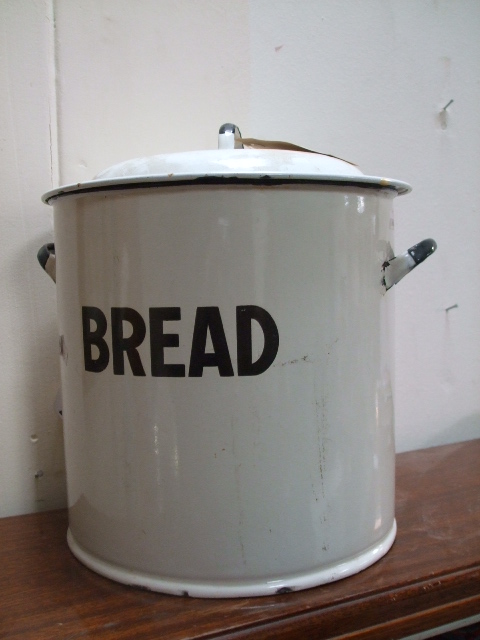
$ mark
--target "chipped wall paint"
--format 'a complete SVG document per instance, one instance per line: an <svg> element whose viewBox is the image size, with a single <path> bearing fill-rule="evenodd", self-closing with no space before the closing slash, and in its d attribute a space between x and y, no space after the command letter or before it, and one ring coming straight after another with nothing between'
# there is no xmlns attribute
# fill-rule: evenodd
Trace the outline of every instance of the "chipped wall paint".
<svg viewBox="0 0 480 640"><path fill-rule="evenodd" d="M152 153L216 147L217 127L225 121L237 122L245 136L286 140L355 161L365 173L388 176L412 183L413 193L396 201L396 248L402 251L426 236L438 240L438 253L396 288L396 406L398 451L480 437L480 300L476 240L480 235L478 196L480 156L478 105L480 101L480 4L474 0L369 0L360 3L349 0L232 0L161 0L100 0L6 0L0 4L2 102L0 106L1 137L0 232L2 239L2 264L0 329L2 336L0 427L0 516L65 505L65 483L61 425L52 406L58 385L58 350L54 286L36 264L35 251L52 237L51 210L40 202L40 194L59 184L86 179L115 162Z"/></svg>

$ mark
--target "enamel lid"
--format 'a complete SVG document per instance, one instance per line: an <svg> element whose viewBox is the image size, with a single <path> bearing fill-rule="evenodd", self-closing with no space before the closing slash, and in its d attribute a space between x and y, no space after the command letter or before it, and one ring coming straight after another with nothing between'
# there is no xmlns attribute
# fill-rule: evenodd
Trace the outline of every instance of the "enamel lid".
<svg viewBox="0 0 480 640"><path fill-rule="evenodd" d="M93 180L69 185L49 191L41 199L48 204L58 197L70 194L137 188L208 184L253 184L270 185L290 183L317 183L344 186L359 186L392 190L398 194L408 193L411 188L407 183L382 177L366 176L354 165L336 157L307 150L288 143L242 138L236 125L226 124L219 129L219 149L165 154L133 159L113 166L96 175Z"/></svg>

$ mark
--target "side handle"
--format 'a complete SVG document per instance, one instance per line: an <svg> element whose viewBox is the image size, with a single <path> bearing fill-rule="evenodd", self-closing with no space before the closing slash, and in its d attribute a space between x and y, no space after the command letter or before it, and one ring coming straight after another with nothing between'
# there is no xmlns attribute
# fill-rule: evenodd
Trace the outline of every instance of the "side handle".
<svg viewBox="0 0 480 640"><path fill-rule="evenodd" d="M406 275L427 258L434 253L437 248L437 243L431 238L422 241L408 249L405 253L399 255L385 262L382 267L384 272L383 277L383 283L387 291L400 281Z"/></svg>
<svg viewBox="0 0 480 640"><path fill-rule="evenodd" d="M56 262L55 247L54 243L50 243L42 246L37 254L37 258L41 266L52 279L56 283Z"/></svg>

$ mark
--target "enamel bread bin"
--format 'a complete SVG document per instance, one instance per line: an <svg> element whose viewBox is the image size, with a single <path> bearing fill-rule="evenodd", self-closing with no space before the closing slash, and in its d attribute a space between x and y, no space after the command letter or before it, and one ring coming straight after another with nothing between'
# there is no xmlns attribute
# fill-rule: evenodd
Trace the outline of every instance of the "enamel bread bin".
<svg viewBox="0 0 480 640"><path fill-rule="evenodd" d="M68 543L73 553L90 568L114 580L172 594L208 597L266 595L307 588L346 577L371 565L388 551L395 539L394 498L394 419L392 397L392 286L436 249L429 239L396 256L392 248L393 200L410 189L404 182L363 175L356 167L339 159L305 151L251 143L247 149L233 124L221 127L219 150L163 155L125 162L86 182L50 191L43 200L54 207L55 244L42 248L38 258L57 283L57 291L69 511Z"/></svg>

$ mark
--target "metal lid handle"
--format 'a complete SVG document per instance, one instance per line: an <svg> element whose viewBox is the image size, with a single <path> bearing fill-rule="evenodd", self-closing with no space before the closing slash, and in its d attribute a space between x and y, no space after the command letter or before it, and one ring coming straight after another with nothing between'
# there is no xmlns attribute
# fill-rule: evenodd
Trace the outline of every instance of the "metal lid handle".
<svg viewBox="0 0 480 640"><path fill-rule="evenodd" d="M244 149L241 139L242 137L239 128L234 124L230 123L226 123L221 126L219 130L218 141L218 149Z"/></svg>

